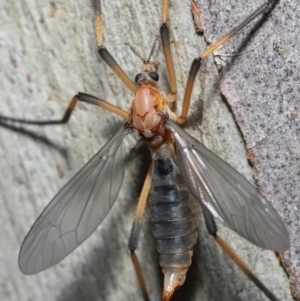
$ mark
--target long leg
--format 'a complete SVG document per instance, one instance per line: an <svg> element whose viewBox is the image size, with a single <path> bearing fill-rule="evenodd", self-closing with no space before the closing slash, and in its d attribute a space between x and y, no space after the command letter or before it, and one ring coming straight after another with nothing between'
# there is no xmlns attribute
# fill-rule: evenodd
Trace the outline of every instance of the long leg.
<svg viewBox="0 0 300 301"><path fill-rule="evenodd" d="M137 206L135 213L134 221L132 227L130 235L128 247L131 253L132 260L137 276L145 301L149 301L150 300L147 292L145 283L141 268L139 262L135 253L135 251L138 245L138 241L142 222L147 202L151 186L152 178L152 163L147 174Z"/></svg>
<svg viewBox="0 0 300 301"><path fill-rule="evenodd" d="M182 107L182 111L180 116L176 121L177 123L182 124L186 121L187 114L189 109L191 96L196 76L200 68L201 62L201 58L197 59L194 59L189 72L187 83L185 90Z"/></svg>
<svg viewBox="0 0 300 301"><path fill-rule="evenodd" d="M96 38L98 45L98 51L100 55L105 61L112 69L126 86L132 91L135 92L137 88L136 86L121 68L108 51L103 45L103 25L101 8L101 4L100 0L94 0L95 18L95 28Z"/></svg>
<svg viewBox="0 0 300 301"><path fill-rule="evenodd" d="M109 103L104 100L95 97L91 95L84 93L80 92L74 96L71 101L66 111L61 119L55 120L40 121L24 119L20 119L8 117L0 115L0 120L7 122L16 122L24 124L39 125L43 126L44 125L52 125L63 124L68 122L73 111L78 101L80 101L93 104L101 107L124 118L124 119L128 119L128 113L120 108Z"/></svg>
<svg viewBox="0 0 300 301"><path fill-rule="evenodd" d="M206 49L202 54L201 57L203 59L210 55L214 51L218 48L223 45L233 36L243 28L246 26L254 19L258 16L262 14L264 14L270 11L274 6L278 0L269 0L264 4L262 5L251 14L241 23L232 30L227 34L222 37L214 43L208 47Z"/></svg>
<svg viewBox="0 0 300 301"><path fill-rule="evenodd" d="M252 280L255 285L263 291L266 296L272 301L279 301L274 295L273 293L269 291L263 283L255 276L244 262L240 259L226 242L220 237L216 234L214 236L215 241L221 246L221 247L237 265L248 277L251 281Z"/></svg>
<svg viewBox="0 0 300 301"><path fill-rule="evenodd" d="M190 102L191 95L195 79L201 64L201 60L204 59L215 51L219 47L223 45L233 36L239 31L250 23L253 19L262 14L269 12L274 6L278 0L270 0L261 6L257 9L251 14L241 23L232 30L227 34L211 45L203 52L199 58L194 60L191 66L189 75L186 87L183 101L182 112L180 116L176 121L181 124L185 122L188 113Z"/></svg>
<svg viewBox="0 0 300 301"><path fill-rule="evenodd" d="M13 118L0 115L0 121L9 122L16 122L24 124L41 125L52 125L63 124L68 122L73 111L76 105L78 100L81 101L94 104L99 106L116 114L124 118L124 119L128 119L128 113L125 111L109 103L104 100L97 98L91 95L79 92L72 99L63 117L57 120L41 121ZM95 14L95 27L96 37L99 49L99 53L106 62L114 71L129 89L135 92L136 88L135 84L131 82L129 78L120 67L109 53L103 46L103 31L102 20L101 5L100 0L94 0Z"/></svg>
<svg viewBox="0 0 300 301"><path fill-rule="evenodd" d="M168 0L162 0L162 24L160 29L160 33L162 42L163 50L166 63L169 76L170 84L171 91L169 96L168 97L169 101L175 101L177 96L177 91L176 76L174 68L174 65L171 52L170 43L169 30L166 24L168 16L168 12L169 2Z"/></svg>
<svg viewBox="0 0 300 301"><path fill-rule="evenodd" d="M202 212L203 212L207 229L209 233L213 236L215 240L226 253L248 277L258 288L265 293L266 296L272 301L279 301L270 290L266 288L266 287L251 271L243 261L239 258L228 244L219 236L217 234L218 229L216 224L214 218L209 210L201 203Z"/></svg>

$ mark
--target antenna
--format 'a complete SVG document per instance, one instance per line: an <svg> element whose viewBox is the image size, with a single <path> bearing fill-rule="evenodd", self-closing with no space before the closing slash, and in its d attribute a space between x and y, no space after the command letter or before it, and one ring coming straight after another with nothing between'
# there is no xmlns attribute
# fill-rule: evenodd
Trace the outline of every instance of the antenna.
<svg viewBox="0 0 300 301"><path fill-rule="evenodd" d="M145 63L149 63L152 56L154 52L157 40L158 40L158 37L156 37L153 43L149 56L147 60L144 59L138 51L138 50L128 43L127 42L125 43L124 44L130 47L131 51L137 56Z"/></svg>
<svg viewBox="0 0 300 301"><path fill-rule="evenodd" d="M146 61L135 48L128 43L123 43L128 46L129 46L132 52L137 56L144 62L146 62Z"/></svg>
<svg viewBox="0 0 300 301"><path fill-rule="evenodd" d="M158 40L158 37L156 37L154 41L151 49L150 54L148 58L147 62L150 62L150 60L154 52L157 40Z"/></svg>

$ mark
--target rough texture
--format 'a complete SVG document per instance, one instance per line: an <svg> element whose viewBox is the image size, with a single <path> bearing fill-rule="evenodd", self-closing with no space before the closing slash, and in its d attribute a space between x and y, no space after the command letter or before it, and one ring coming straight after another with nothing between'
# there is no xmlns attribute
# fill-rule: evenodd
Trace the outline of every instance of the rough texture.
<svg viewBox="0 0 300 301"><path fill-rule="evenodd" d="M129 156L129 149L135 145L136 136L129 136L123 145L126 156L126 176L119 197L110 214L92 237L61 263L45 272L30 277L22 275L17 266L17 256L22 241L37 216L55 194L94 153L106 142L122 121L97 107L79 104L68 125L48 127L23 126L23 132L0 127L0 212L2 225L0 233L1 244L0 259L0 300L142 300L140 291L127 250L127 243L135 205L144 177L149 155L145 148L135 157ZM28 1L0 3L0 91L1 95L0 112L6 115L36 119L60 118L72 96L78 91L89 92L127 109L133 96L122 84L98 55L94 37L92 1ZM201 68L196 84L190 115L186 129L241 172L251 180L252 172L247 160L244 142L226 102L222 100L219 90L218 74L211 57ZM199 234L201 240L195 249L194 263L188 275L185 285L173 300L267 300L263 295L215 244L201 222ZM139 70L141 62L123 43L128 41L144 56L148 55L152 44L159 32L161 4L159 0L153 1L122 0L113 2L103 1L105 44L132 79ZM179 101L182 97L190 63L205 47L205 43L195 32L191 14L189 1L175 1L171 3L170 20L172 43L178 81ZM274 253L257 248L225 228L221 233L239 253L254 271L281 300L291 300L288 281ZM146 215L137 254L141 260L151 300L161 300L162 278L149 221ZM160 63L161 88L168 93L167 77L160 44L152 57ZM204 7L206 30L216 30L216 25L208 25L207 13L211 7L221 15L233 16L230 11L207 2ZM244 9L241 14L234 13L234 18L244 18L257 4L249 4L256 1L243 1L237 5ZM265 174L264 182L260 182L261 189L272 201L272 184ZM254 157L267 140L261 136L250 145ZM254 80L259 74L253 72L254 64L241 55L245 69ZM266 46L283 45L275 51L285 51L285 46L272 34L273 43ZM290 124L275 118L276 123L284 124L281 129ZM282 70L273 68L268 70L272 75ZM217 31L208 35L209 39L222 33ZM257 167L258 174L262 174L263 166ZM202 100L205 108L201 117ZM253 123L253 130L257 130L257 123ZM266 131L265 136L271 137L270 133ZM280 213L285 212L276 205ZM237 95L237 100L243 99Z"/></svg>
<svg viewBox="0 0 300 301"><path fill-rule="evenodd" d="M300 15L299 4L295 1L279 1L271 13L264 22L260 23L259 18L222 48L215 52L216 63L226 68L222 71L221 90L231 107L246 143L248 156L255 168L255 175L261 191L272 203L282 217L289 230L291 244L291 248L282 255L283 263L290 278L293 295L300 301L300 261L299 252L300 244L299 233L300 155L299 146L300 138L299 115L299 73L300 67L298 30ZM198 6L202 8L203 12L202 16L205 36L208 42L214 41L225 33L245 15L244 11L255 7L265 1L256 1L255 5L248 1L237 1L236 3L225 1L197 1Z"/></svg>

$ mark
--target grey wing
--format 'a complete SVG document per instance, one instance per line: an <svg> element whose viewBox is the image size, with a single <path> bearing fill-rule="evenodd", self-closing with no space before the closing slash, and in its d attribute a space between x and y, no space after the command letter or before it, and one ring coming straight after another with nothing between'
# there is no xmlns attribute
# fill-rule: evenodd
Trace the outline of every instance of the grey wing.
<svg viewBox="0 0 300 301"><path fill-rule="evenodd" d="M251 242L263 248L278 251L286 250L289 246L289 236L284 224L279 216L268 201L260 194L254 186L250 183L240 174L228 164L210 151L178 126L174 121L167 120L168 127L176 139L176 154L178 167L185 180L187 185L191 192L198 201L203 202L213 215L227 226Z"/></svg>
<svg viewBox="0 0 300 301"><path fill-rule="evenodd" d="M117 196L123 180L124 174L124 162L120 145L127 131L123 125L118 131L94 157L63 187L44 210L34 224L27 235L22 245L19 256L19 267L24 274L34 274L46 269L54 265L63 259L92 234L103 220L111 208Z"/></svg>

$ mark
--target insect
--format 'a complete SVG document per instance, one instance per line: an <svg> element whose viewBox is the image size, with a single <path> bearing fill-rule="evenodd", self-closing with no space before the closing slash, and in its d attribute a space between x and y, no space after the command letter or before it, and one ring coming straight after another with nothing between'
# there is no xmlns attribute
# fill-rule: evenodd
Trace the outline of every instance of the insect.
<svg viewBox="0 0 300 301"><path fill-rule="evenodd" d="M110 154L108 157L113 159L120 160L119 155L120 156L118 147L120 144L119 138L127 131L127 128L133 127L140 129L143 133L145 139L149 141L151 148L158 148L160 144L163 145L173 145L172 139L174 138L176 141L176 154L182 156L179 158L185 158L181 155L185 152L187 152L187 154L194 155L194 159L190 159L190 162L196 163L200 164L201 162L197 159L198 151L204 157L203 150L201 151L197 148L192 145L199 145L196 141L190 139L190 137L186 134L171 121L172 118L176 118L171 112L167 110L166 99L162 98L162 102L158 104L163 108L157 113L159 114L154 114L159 121L156 125L160 127L166 123L167 125L165 129L172 138L170 138L170 144L168 139L163 135L154 135L151 132L152 128L149 133L147 128L142 131L139 124L139 120L134 120L134 117L138 116L137 112L134 112L134 106L132 110L131 120L126 126L122 128L123 132L119 132L119 136L115 136L114 140L111 140L110 144L100 151L99 155L102 159L102 156ZM194 171L189 168L182 166L178 168L180 169L183 175L185 174L185 179L192 179L192 182L186 181L190 190L194 193L194 196L199 198L199 193L201 192L194 191L195 189L194 183L199 181L201 175L197 175L195 171L195 174L193 178ZM146 86L154 84L155 78L157 78L155 74L155 66L151 66L149 62L149 66L146 66L146 76L145 74L142 76L146 77L147 73L150 77L149 82L144 79L140 80L137 77L137 81L144 82ZM120 179L122 176L122 169L119 174L115 174L113 170L111 171L114 176L115 180L112 184L115 185L111 191L113 192L111 199L112 200L115 198L120 186ZM89 102L98 101L88 95L84 94L80 94L72 100L74 104L77 100L77 99ZM22 258L22 251L21 253L20 260L20 264L22 267L22 269L26 271L27 268L26 265L30 265L30 261L26 256ZM30 241L30 233L25 241L23 247L23 254L26 253L27 246L31 248L32 244L28 245ZM109 185L104 185L106 182L101 178L100 184L102 184L104 188L111 186ZM127 117L126 112L123 111L119 111L121 116ZM39 221L36 222L35 227L40 229ZM207 219L213 224L212 220L209 216L208 212ZM102 168L108 168L106 163L102 162L104 167ZM57 197L61 200L63 191ZM42 222L46 220L44 215L40 220ZM107 104L102 102L101 105L106 106L110 106ZM146 88L144 92L140 90L140 93L146 93L147 89ZM88 234L83 234L84 238L87 238ZM155 99L160 96L160 94L156 94ZM163 159L170 159L171 155ZM90 165L87 165L85 168L88 170ZM71 181L68 187L73 186ZM214 232L214 230L210 228L210 232ZM109 62L109 57L105 59ZM177 162L182 161L177 158ZM117 108L112 108L113 110L117 110ZM82 175L82 170L79 175L83 176ZM224 218L226 221L229 217ZM105 190L101 190L102 194ZM47 209L51 208L51 204ZM225 163L220 163L221 166ZM195 151L197 155L193 154ZM136 99L140 99L137 96ZM179 140L183 138L183 141ZM215 166L210 168L216 168ZM220 182L222 184L222 178ZM208 187L207 189L213 189ZM38 261L35 261L36 265ZM53 265L53 262L49 263ZM155 153L157 151L152 151ZM67 189L66 185L65 191ZM23 266L25 262L25 267ZM230 188L237 189L232 187ZM153 139L149 139L153 137ZM275 219L277 220L277 216ZM33 254L32 252L29 254ZM152 75L154 78L153 80ZM285 235L282 236L286 237ZM134 126L133 125L134 122ZM205 207L204 208L205 211Z"/></svg>

